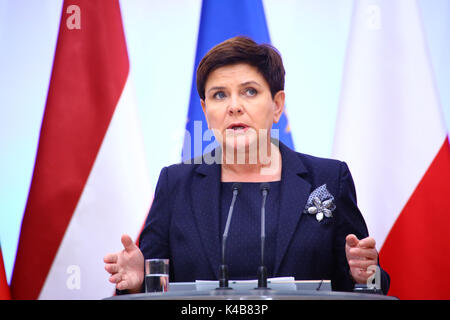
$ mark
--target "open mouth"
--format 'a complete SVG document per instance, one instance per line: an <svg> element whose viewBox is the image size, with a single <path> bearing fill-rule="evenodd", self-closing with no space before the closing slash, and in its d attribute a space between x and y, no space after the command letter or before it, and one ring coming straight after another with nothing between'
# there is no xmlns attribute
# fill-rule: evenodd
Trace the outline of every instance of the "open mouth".
<svg viewBox="0 0 450 320"><path fill-rule="evenodd" d="M246 131L248 128L248 126L242 123L235 123L228 126L227 130L232 130L233 132Z"/></svg>

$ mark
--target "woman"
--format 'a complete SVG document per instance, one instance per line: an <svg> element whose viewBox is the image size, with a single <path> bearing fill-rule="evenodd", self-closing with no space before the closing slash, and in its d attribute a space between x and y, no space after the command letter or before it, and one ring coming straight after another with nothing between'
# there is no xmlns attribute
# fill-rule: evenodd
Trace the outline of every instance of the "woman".
<svg viewBox="0 0 450 320"><path fill-rule="evenodd" d="M357 207L355 191L351 175L345 163L335 160L318 158L294 152L271 137L272 124L278 122L283 111L285 99L284 84L285 73L281 58L277 51L269 45L259 45L249 38L237 37L228 40L211 49L201 61L197 70L197 88L208 125L221 145L208 156L218 160L212 164L202 163L172 165L162 169L151 209L137 247L128 235L122 236L123 251L105 256L105 268L111 275L110 282L115 283L117 289L132 292L142 292L145 258L170 258L170 281L218 280L221 261L221 240L232 196L233 183L239 182L241 186L235 205L228 235L226 257L230 279L254 279L261 260L260 237L261 181L270 185L266 203L266 235L264 260L269 277L294 276L297 280L310 279L330 279L333 290L351 291L356 283L365 284L373 272L372 266L379 264L374 238L370 238L363 218ZM387 294L390 277L381 269L382 291Z"/></svg>

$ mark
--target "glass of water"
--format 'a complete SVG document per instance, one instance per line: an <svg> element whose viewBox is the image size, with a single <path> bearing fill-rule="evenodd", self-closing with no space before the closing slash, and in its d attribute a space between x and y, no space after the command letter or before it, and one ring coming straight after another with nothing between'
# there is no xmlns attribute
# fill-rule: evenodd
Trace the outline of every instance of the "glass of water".
<svg viewBox="0 0 450 320"><path fill-rule="evenodd" d="M145 292L167 292L169 287L169 259L145 259Z"/></svg>

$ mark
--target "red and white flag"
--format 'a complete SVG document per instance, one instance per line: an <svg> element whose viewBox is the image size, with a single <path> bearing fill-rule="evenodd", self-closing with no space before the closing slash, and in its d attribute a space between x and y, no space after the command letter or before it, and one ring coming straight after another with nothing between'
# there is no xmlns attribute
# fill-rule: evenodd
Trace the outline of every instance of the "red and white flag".
<svg viewBox="0 0 450 320"><path fill-rule="evenodd" d="M33 176L21 229L18 249L11 284L12 297L17 299L96 299L111 296L114 292L114 285L108 282L108 275L104 269L103 256L121 249L120 237L124 233L137 237L150 207L152 195L145 162L141 135L129 77L129 62L118 0L78 0L64 2L53 67Z"/></svg>
<svg viewBox="0 0 450 320"><path fill-rule="evenodd" d="M9 286L8 285L4 264L1 247L1 244L0 246L0 300L7 300L11 299L10 290Z"/></svg>
<svg viewBox="0 0 450 320"><path fill-rule="evenodd" d="M447 199L450 193L450 149L434 79L417 3L412 0L355 1L355 6L343 80L343 84L334 145L334 157L348 162L356 185L359 206L367 223L370 235L376 239L381 265L392 276L389 294L405 299L450 299L450 279L446 274L450 267L450 242L447 237L450 232L450 203Z"/></svg>

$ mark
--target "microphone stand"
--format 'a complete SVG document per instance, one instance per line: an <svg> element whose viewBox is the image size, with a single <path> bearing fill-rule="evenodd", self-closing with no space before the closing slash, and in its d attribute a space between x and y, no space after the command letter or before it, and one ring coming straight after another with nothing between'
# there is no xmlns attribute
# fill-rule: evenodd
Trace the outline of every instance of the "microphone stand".
<svg viewBox="0 0 450 320"><path fill-rule="evenodd" d="M225 228L222 240L222 263L219 269L219 287L215 290L220 290L224 289L226 290L233 289L229 287L229 282L228 267L225 263L225 256L226 242L228 235L232 214L234 209L234 205L241 186L238 182L232 185L233 192L233 196L231 204L229 210L228 214Z"/></svg>
<svg viewBox="0 0 450 320"><path fill-rule="evenodd" d="M261 209L261 265L258 269L257 276L258 274L258 287L255 289L265 289L265 290L269 289L267 286L267 269L264 264L264 255L265 233L265 205L268 192L270 188L268 183L262 183L260 187L261 192L263 197Z"/></svg>

